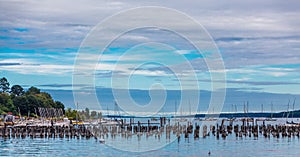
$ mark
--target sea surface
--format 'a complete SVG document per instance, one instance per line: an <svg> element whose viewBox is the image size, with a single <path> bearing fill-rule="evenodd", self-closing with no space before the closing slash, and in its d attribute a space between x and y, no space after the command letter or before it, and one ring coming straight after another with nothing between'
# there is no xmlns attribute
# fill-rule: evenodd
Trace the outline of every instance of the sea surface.
<svg viewBox="0 0 300 157"><path fill-rule="evenodd" d="M134 134L131 139L122 138L120 134L114 139L110 138L106 139L106 144L102 144L97 140L93 138L87 139L66 138L62 139L58 138L24 138L26 139L18 138L14 138L8 139L0 138L0 156L62 156L82 156L86 157L93 156L117 156L121 157L134 156L149 156L156 157L179 156L195 156L238 157L242 156L255 157L259 156L266 157L300 157L300 140L297 136L289 138L273 138L272 136L269 138L264 138L261 134L257 140L253 137L235 137L235 134L230 135L225 139L217 139L211 133L210 137L195 139L191 136L187 139L182 136L180 140L169 140L165 140L166 136L161 136L160 139L143 135L139 138ZM138 151L148 147L153 147L152 144L155 144L155 141L159 141L165 143L160 149L154 149L144 152L138 152ZM122 148L120 149L115 147L113 144L122 143ZM283 119L275 123L280 123L284 121ZM155 139L153 143L151 138Z"/></svg>

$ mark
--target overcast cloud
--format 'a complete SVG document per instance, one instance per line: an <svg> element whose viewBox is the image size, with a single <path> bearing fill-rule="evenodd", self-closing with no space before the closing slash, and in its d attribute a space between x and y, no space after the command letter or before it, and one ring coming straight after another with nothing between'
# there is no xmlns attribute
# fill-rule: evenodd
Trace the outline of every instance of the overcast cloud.
<svg viewBox="0 0 300 157"><path fill-rule="evenodd" d="M279 0L256 0L242 1L238 0L222 1L215 0L189 1L153 1L149 2L137 1L106 1L90 0L86 1L56 0L35 1L31 0L0 0L0 67L3 74L11 75L14 81L15 74L35 74L39 75L56 74L69 76L68 80L64 80L63 84L70 84L73 62L78 48L85 37L94 26L108 17L120 11L140 6L156 6L169 7L185 13L194 18L208 30L221 52L227 72L229 87L242 88L235 84L242 84L244 80L245 84L258 85L262 90L279 93L282 82L292 82L284 84L288 88L292 88L293 93L300 93L294 88L299 88L300 48L300 23L299 19L300 11L300 2L296 0L283 1ZM161 40L160 32L145 35L146 31L142 31L125 36L118 43L141 41L147 41L151 39ZM203 60L199 59L191 59L191 63L203 71ZM178 51L182 54L188 54L189 49ZM175 39L166 34L165 39ZM267 85L274 85L274 88L260 86ZM106 65L102 70L109 70ZM59 83L54 81L48 84L55 84ZM24 82L25 85L31 82ZM291 71L286 71L287 67ZM187 31L193 31L186 28Z"/></svg>

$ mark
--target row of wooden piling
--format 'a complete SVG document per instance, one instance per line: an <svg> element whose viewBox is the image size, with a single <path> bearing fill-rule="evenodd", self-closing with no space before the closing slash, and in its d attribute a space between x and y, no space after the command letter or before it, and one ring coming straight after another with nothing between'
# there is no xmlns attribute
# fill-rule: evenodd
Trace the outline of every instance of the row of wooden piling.
<svg viewBox="0 0 300 157"><path fill-rule="evenodd" d="M24 138L28 137L33 138L84 138L82 137L88 138L93 137L92 133L87 129L83 126L78 127L70 126L13 126L11 127L4 127L0 128L0 137L7 138Z"/></svg>
<svg viewBox="0 0 300 157"><path fill-rule="evenodd" d="M187 122L187 124L183 124L178 122L173 125L169 125L167 124L163 126L155 125L154 126L148 125L147 126L139 125L132 126L132 125L85 125L73 126L74 125L66 126L22 126L0 127L0 137L9 138L24 138L28 137L33 138L86 138L88 139L92 137L96 139L101 138L109 138L109 134L113 138L119 135L123 138L128 138L134 135L141 136L145 135L147 138L151 136L155 136L155 138L160 138L164 133L166 136L169 140L172 134L180 139L181 137L188 138L192 137L196 139L201 137L205 138L208 136L214 136L218 139L221 138L226 139L228 135L234 134L238 138L248 137L252 137L256 138L260 137L270 138L271 136L275 138L286 137L299 137L300 133L300 125L264 125L266 124L258 125L253 123L251 124L233 125L233 122L226 126L223 121L221 125L217 124L208 126L209 125L204 125L200 129L200 125Z"/></svg>

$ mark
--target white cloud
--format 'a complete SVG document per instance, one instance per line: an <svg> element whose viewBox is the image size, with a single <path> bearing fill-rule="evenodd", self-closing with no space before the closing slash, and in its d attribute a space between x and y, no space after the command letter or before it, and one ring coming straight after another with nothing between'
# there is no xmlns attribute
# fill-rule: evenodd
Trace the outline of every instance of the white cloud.
<svg viewBox="0 0 300 157"><path fill-rule="evenodd" d="M193 52L192 50L175 50L175 53L177 53L182 55L194 53Z"/></svg>
<svg viewBox="0 0 300 157"><path fill-rule="evenodd" d="M288 71L293 71L296 69L288 68L273 68L269 67L267 68L261 68L262 70L271 71L285 71L290 72Z"/></svg>
<svg viewBox="0 0 300 157"><path fill-rule="evenodd" d="M32 60L26 59L3 59L5 60L1 60L0 63L18 63L18 64L7 66L3 66L2 65L1 70L6 71L10 71L23 74L38 74L42 75L55 74L69 74L73 71L73 67L72 65L68 65L50 64L38 62Z"/></svg>
<svg viewBox="0 0 300 157"><path fill-rule="evenodd" d="M139 35L126 35L123 37L121 38L127 40L132 40L143 41L144 42L149 41L149 38L146 37L141 35L137 36Z"/></svg>
<svg viewBox="0 0 300 157"><path fill-rule="evenodd" d="M157 76L161 77L162 76L167 76L171 74L168 74L164 71L158 70L152 71L154 70L149 71L151 70L137 70L132 73L132 74L136 75L151 76Z"/></svg>
<svg viewBox="0 0 300 157"><path fill-rule="evenodd" d="M266 74L270 74L269 75L277 77L284 76L288 75L288 73L282 72L266 72Z"/></svg>
<svg viewBox="0 0 300 157"><path fill-rule="evenodd" d="M247 77L242 77L244 78L233 79L233 81L247 81L251 79Z"/></svg>
<svg viewBox="0 0 300 157"><path fill-rule="evenodd" d="M95 0L83 1L70 1L72 0L56 1L51 0L41 1L4 0L0 2L0 27L7 31L0 32L0 36L14 37L21 38L17 41L10 41L0 40L0 47L10 47L18 49L55 48L62 48L71 47L78 48L83 39L93 27L99 22L119 11L137 6L148 5L154 5L170 7L185 12L193 17L207 29L214 39L225 38L230 39L217 41L223 55L227 73L232 77L239 76L235 81L245 81L248 79L256 79L253 77L270 76L278 78L295 76L298 69L265 67L269 65L300 64L299 44L300 38L299 28L300 24L298 19L300 13L298 1L284 2L274 2L270 0L262 1L258 0L248 1L243 1L233 0L222 2L216 0L190 1L191 3L180 1L153 1L149 2L139 1L99 1ZM0 63L20 63L21 65L2 66L1 70L13 71L17 73L32 74L71 74L73 67L72 63L62 63L73 59L74 52L69 56L58 54L34 54L35 59L31 59L29 55L20 53L9 54L10 56L19 57L23 59L5 59L0 61ZM101 57L100 63L96 67L88 62L99 58L99 54L90 54L85 56L81 56L86 63L80 68L85 69L96 68L96 70L118 71L128 74L132 72L134 65L126 63L135 61L146 60L150 58L144 54L138 55L127 55L120 58L119 66L115 69L113 65L105 62L112 61L116 61L119 56L111 54L106 54ZM123 38L127 41L147 41L153 38L164 38L175 43L174 39L167 36L159 36L159 28L152 28L148 30L158 31L158 35L148 36L141 34L128 35ZM136 70L135 74L148 76L161 75L167 75L166 72L157 70ZM180 21L174 21L174 26L182 29L193 34L194 30ZM187 49L174 51L179 54L188 54L193 53ZM29 30L25 32L21 32L14 30L16 28L25 28ZM198 73L202 72L206 72L207 69L202 70L203 67L197 66ZM193 72L181 70L182 75L188 75ZM49 58L49 61L38 60L39 56L41 58ZM119 26L122 27L126 21L119 21ZM107 36L101 36L101 40L106 40ZM210 72L224 72L219 70L213 70ZM230 40L235 37L242 40ZM177 66L179 69L184 67ZM246 75L241 78L240 75ZM1 56L6 54L1 53Z"/></svg>

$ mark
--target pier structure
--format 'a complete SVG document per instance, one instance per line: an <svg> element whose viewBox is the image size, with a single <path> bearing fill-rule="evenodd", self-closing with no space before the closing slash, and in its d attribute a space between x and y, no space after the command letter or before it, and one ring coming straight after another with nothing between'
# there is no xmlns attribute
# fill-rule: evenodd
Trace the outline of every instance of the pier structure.
<svg viewBox="0 0 300 157"><path fill-rule="evenodd" d="M134 136L144 136L147 138L153 137L159 139L164 136L168 139L175 136L179 142L181 138L185 139L194 138L195 140L212 136L219 140L220 138L225 139L229 136L234 136L238 139L248 138L252 138L256 139L261 137L266 138L288 138L295 137L299 138L300 130L300 125L289 125L267 124L264 122L260 124L255 120L247 118L236 121L222 118L221 123L215 123L215 125L207 125L198 121L175 121L172 118L173 123L165 123L171 119L168 119L162 116L158 122L154 122L149 119L147 122L139 122L141 121L134 122L134 119L130 119L128 123L126 119L122 119L109 121L101 120L101 123L85 123L81 125L76 125L68 123L56 123L52 125L50 123L46 124L36 123L19 124L4 126L0 126L0 138L69 138L86 139L93 138L97 140L100 139L106 139L119 137L124 138L130 138Z"/></svg>

